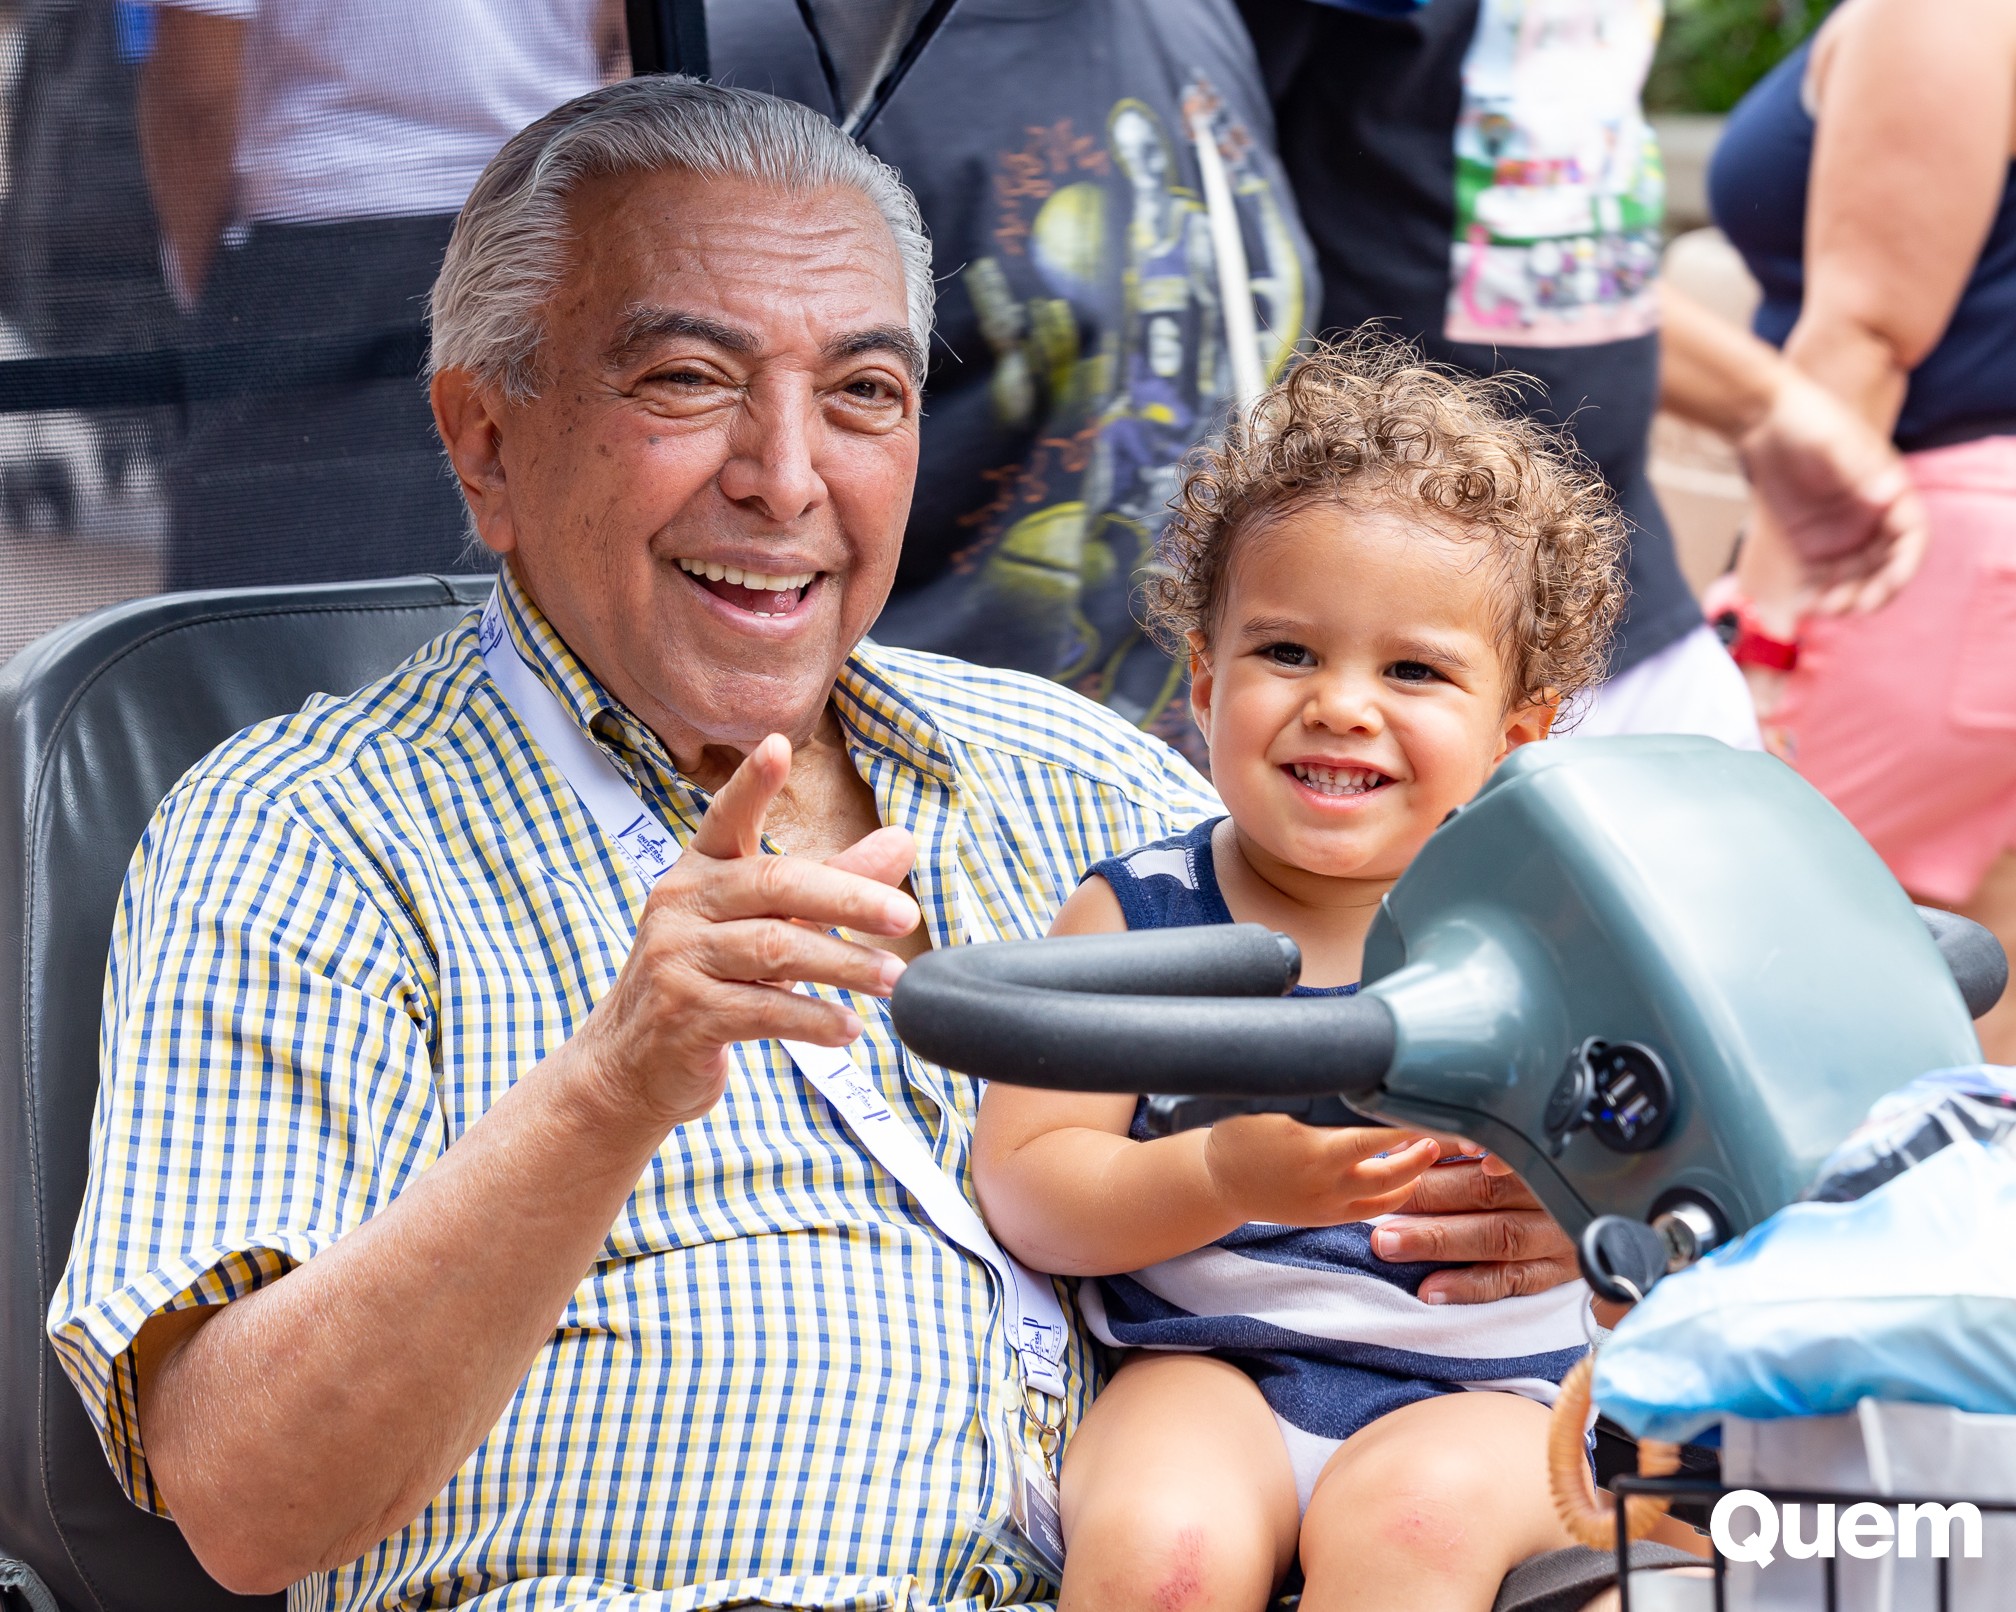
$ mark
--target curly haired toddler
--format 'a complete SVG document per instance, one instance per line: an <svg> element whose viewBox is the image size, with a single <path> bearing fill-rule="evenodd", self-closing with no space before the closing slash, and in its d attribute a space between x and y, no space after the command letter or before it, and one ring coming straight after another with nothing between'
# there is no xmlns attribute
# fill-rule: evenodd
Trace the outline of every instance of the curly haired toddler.
<svg viewBox="0 0 2016 1612"><path fill-rule="evenodd" d="M1066 1450L1061 1483L1067 1553L1061 1612L1263 1607L1300 1556L1306 1612L1487 1612L1503 1574L1527 1556L1566 1544L1544 1478L1545 1406L1584 1346L1582 1285L1476 1305L1438 1305L1420 1290L1433 1265L1386 1264L1371 1251L1376 1217L1401 1205L1421 1175L1462 1143L1374 1126L1317 1130L1282 1116L1250 1116L1151 1141L1133 1100L995 1086L984 1096L974 1158L981 1201L1004 1244L1034 1267L1082 1277L1086 1318L1103 1341L1129 1352ZM1600 679L1621 597L1621 525L1596 480L1539 428L1501 408L1496 387L1424 364L1409 347L1365 335L1310 356L1190 466L1149 592L1152 623L1191 656L1193 707L1228 816L1091 868L1053 925L1057 935L1230 921L1264 922L1300 944L1305 991L1355 991L1364 939L1381 900L1448 812L1469 799L1512 748L1547 737L1563 701Z"/></svg>

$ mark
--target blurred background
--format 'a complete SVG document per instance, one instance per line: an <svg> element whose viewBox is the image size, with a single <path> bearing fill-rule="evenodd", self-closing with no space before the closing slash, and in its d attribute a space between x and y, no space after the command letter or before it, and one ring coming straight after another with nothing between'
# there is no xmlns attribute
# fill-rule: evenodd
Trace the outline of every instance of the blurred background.
<svg viewBox="0 0 2016 1612"><path fill-rule="evenodd" d="M445 475L406 445L425 408L416 386L421 300L459 196L506 127L628 68L622 7L589 1L410 0L406 7L212 0L176 7L97 0L0 0L0 662L47 629L98 606L177 584L227 584L245 575L317 577L462 566L458 502ZM1703 173L1729 107L1824 19L1828 0L1671 0L1646 96L1668 172L1666 272L1732 321L1747 321L1756 290L1707 220ZM1725 565L1745 503L1741 472L1723 440L1662 415L1655 432L1654 483L1674 525L1683 570L1697 591ZM285 80L343 53L363 14L379 34L351 104L288 105ZM285 487L299 555L276 571L272 554L251 553L276 486ZM235 165L239 187L259 187L293 228L274 231L232 215L227 182ZM398 490L369 533L344 528L352 483ZM260 127L230 129L201 115L235 94L263 105ZM374 125L363 164L340 135L345 111ZM271 172L247 164L246 141L268 142Z"/></svg>

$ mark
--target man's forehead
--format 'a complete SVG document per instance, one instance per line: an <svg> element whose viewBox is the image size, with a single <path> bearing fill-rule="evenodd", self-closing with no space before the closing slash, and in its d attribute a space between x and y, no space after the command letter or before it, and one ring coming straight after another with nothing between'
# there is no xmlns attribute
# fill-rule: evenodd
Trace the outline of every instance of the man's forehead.
<svg viewBox="0 0 2016 1612"><path fill-rule="evenodd" d="M907 328L908 313L902 261L889 226L869 198L850 186L792 190L742 179L670 171L596 180L580 188L570 206L578 246L562 299L595 326L598 346L633 351L641 339L712 338L732 352L806 343L822 348L853 333Z"/></svg>

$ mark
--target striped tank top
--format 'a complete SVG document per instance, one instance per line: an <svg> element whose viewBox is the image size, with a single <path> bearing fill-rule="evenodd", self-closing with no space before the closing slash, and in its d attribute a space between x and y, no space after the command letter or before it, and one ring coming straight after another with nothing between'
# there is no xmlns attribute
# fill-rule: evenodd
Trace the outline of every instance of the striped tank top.
<svg viewBox="0 0 2016 1612"><path fill-rule="evenodd" d="M1429 1305L1418 1296L1421 1283L1440 1263L1389 1263L1373 1255L1370 1240L1376 1221L1315 1228L1249 1223L1204 1248L1129 1274L1082 1282L1081 1306L1092 1332L1111 1347L1212 1353L1247 1369L1278 1417L1306 1433L1337 1441L1404 1404L1463 1389L1498 1389L1552 1404L1559 1381L1585 1351L1587 1288L1578 1281L1538 1294L1471 1305ZM1210 841L1215 821L1093 866L1088 873L1108 881L1131 930L1233 922L1215 877ZM1349 994L1354 986L1298 989L1297 994ZM1144 1110L1137 1109L1132 1135L1145 1140Z"/></svg>

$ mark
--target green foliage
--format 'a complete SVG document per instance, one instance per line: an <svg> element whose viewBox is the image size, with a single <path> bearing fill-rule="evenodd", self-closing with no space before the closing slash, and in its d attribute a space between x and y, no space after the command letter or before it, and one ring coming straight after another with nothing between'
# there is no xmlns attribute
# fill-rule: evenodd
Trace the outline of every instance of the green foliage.
<svg viewBox="0 0 2016 1612"><path fill-rule="evenodd" d="M1647 87L1646 102L1652 110L1720 113L1730 110L1746 91L1820 24L1835 0L1668 0L1666 23Z"/></svg>

